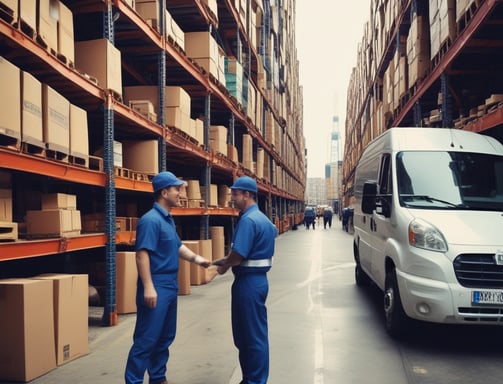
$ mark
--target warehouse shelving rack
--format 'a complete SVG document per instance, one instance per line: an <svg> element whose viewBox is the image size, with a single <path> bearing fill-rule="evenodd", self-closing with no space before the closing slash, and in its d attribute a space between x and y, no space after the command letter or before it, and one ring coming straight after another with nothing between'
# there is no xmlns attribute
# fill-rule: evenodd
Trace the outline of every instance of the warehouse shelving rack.
<svg viewBox="0 0 503 384"><path fill-rule="evenodd" d="M468 111L484 105L485 100L493 94L503 94L503 52L502 48L503 24L503 2L499 0L474 0L470 5L466 13L456 25L456 37L445 41L438 54L432 58L426 75L410 88L401 100L397 109L385 122L384 130L394 126L423 126L425 117L433 110L438 108L441 112L440 122L433 126L454 127L489 135L503 141L503 105L500 103L485 111L476 113ZM383 76L402 38L406 37L409 31L412 13L424 8L428 4L415 0L400 0L399 11L387 39L382 57L377 66L376 77L371 79L356 114L352 115L346 127L346 138L355 138L346 142L345 153L352 156L345 156L343 183L345 201L348 205L353 193L352 185L357 162L366 144L369 133L359 127L373 100L382 93ZM376 6L382 6L383 2L377 0L372 2ZM443 95L441 102L438 101L439 94Z"/></svg>
<svg viewBox="0 0 503 384"><path fill-rule="evenodd" d="M230 182L238 176L253 173L225 157L210 151L207 140L201 145L190 140L164 125L163 109L159 107L158 122L150 121L123 104L120 96L99 86L93 79L82 75L70 63L62 61L33 38L8 21L0 19L0 51L6 58L49 84L72 102L93 114L91 124L103 125L103 161L93 169L23 153L17 146L0 147L0 168L40 176L83 187L97 187L104 195L106 224L104 233L84 234L74 237L0 243L0 262L31 258L84 250L104 248L107 283L103 320L109 326L118 322L115 307L115 249L118 244L131 244L131 233L117 232L115 226L117 193L130 190L143 198L151 191L150 181L128 179L114 175L113 154L113 142L117 134L128 137L156 138L159 142L159 170L165 170L167 165L184 169L176 160L202 170L198 176L206 185L210 184L213 174L220 181ZM64 1L71 9L75 16L96 22L96 14L101 14L102 32L94 38L104 37L114 43L127 58L123 61L124 76L144 83L150 80L152 84L183 85L203 111L205 135L207 139L212 115L216 111L218 122L226 120L229 126L229 139L232 144L237 131L251 134L256 145L262 147L274 161L270 163L281 165L287 174L301 185L305 185L305 176L296 173L264 138L262 133L251 123L243 111L229 96L228 92L205 73L162 33L154 29L122 0L94 0ZM179 20L203 30L222 27L226 34L233 30L248 47L248 72L256 71L258 56L247 39L245 30L231 1L219 2L219 21L201 1L176 0L167 3L174 15L179 11ZM268 214L280 219L301 212L303 197L278 187L263 179L257 179L259 185L260 203ZM207 207L208 195L205 206L198 208L177 208L172 211L173 216L199 218L201 237L208 238L209 218L224 218L232 227L238 212L234 209ZM145 57L145 66L158 78L147 79L128 61L128 57ZM260 88L267 109L271 112L290 141L295 141L285 129L285 123ZM163 32L165 3L161 1L160 25ZM164 87L159 86L159 100L164 100Z"/></svg>

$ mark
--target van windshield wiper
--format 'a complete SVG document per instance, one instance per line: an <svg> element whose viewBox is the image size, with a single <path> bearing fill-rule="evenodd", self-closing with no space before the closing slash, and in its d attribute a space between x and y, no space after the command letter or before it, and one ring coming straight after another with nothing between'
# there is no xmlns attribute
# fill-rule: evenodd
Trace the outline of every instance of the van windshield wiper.
<svg viewBox="0 0 503 384"><path fill-rule="evenodd" d="M403 194L402 194L400 194L400 197L404 198L408 198L421 199L431 203L435 202L442 203L451 207L459 208L460 207L467 207L463 204L457 204L436 198L426 195Z"/></svg>

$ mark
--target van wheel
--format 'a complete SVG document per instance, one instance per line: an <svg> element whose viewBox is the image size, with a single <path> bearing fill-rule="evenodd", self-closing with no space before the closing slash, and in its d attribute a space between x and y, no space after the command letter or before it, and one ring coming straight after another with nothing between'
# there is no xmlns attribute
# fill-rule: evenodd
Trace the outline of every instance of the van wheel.
<svg viewBox="0 0 503 384"><path fill-rule="evenodd" d="M394 338L400 337L404 332L407 327L409 319L404 310L401 301L395 269L387 273L385 282L384 301L385 327L389 335Z"/></svg>

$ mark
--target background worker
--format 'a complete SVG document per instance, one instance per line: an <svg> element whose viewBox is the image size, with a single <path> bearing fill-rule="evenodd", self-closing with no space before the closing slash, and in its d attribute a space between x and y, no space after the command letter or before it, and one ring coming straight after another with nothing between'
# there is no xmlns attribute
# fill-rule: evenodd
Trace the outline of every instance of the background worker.
<svg viewBox="0 0 503 384"><path fill-rule="evenodd" d="M169 347L175 338L176 328L178 284L177 278L179 263L179 257L207 268L211 263L201 256L197 255L182 243L176 232L174 221L170 213L170 209L179 205L180 187L185 183L170 172L161 172L152 179L155 202L153 208L143 215L137 223L136 232L136 263L138 271L137 296L136 295L137 315L132 345L128 357L125 372L125 384L143 384L145 371L148 371L150 384L167 384L166 375L166 367L169 356Z"/></svg>
<svg viewBox="0 0 503 384"><path fill-rule="evenodd" d="M231 312L234 343L239 351L239 360L242 372L242 379L241 384L266 384L269 373L269 354L268 331L266 301L268 293L268 286L267 273L271 268L277 230L268 217L261 212L256 203L258 189L255 180L246 176L237 179L231 188L232 200L234 204L240 211L240 216L233 236L230 255L213 263L218 265L217 272L224 275L231 266L234 274L234 281L232 287Z"/></svg>

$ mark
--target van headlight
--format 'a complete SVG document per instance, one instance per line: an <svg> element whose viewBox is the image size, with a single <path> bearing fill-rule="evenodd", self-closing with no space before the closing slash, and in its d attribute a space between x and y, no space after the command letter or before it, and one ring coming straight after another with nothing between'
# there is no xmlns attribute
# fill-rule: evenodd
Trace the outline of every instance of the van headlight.
<svg viewBox="0 0 503 384"><path fill-rule="evenodd" d="M410 222L408 229L409 244L416 247L439 252L446 252L448 248L445 239L440 231L432 225L425 221L420 219L415 219Z"/></svg>

